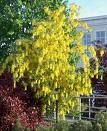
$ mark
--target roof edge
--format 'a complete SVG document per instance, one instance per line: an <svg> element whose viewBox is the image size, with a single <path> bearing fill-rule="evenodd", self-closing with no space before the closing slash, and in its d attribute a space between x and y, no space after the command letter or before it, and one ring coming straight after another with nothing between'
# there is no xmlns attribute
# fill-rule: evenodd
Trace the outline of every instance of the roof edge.
<svg viewBox="0 0 107 131"><path fill-rule="evenodd" d="M103 19L107 19L107 15L103 15L99 16L95 16L89 17L80 18L80 20L85 21L94 20Z"/></svg>

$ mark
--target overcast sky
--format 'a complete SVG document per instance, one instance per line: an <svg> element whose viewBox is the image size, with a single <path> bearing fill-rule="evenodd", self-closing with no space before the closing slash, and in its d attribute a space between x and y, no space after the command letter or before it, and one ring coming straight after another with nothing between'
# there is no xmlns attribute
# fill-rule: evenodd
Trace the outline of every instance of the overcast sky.
<svg viewBox="0 0 107 131"><path fill-rule="evenodd" d="M81 13L80 11L81 17L89 17L94 16L107 15L107 0L68 0L70 5L70 3L75 3L79 6L81 7Z"/></svg>

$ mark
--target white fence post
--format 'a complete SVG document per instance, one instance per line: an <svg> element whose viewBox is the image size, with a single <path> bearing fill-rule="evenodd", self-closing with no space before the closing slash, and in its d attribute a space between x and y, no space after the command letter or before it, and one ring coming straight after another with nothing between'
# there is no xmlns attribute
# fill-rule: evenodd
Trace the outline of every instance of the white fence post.
<svg viewBox="0 0 107 131"><path fill-rule="evenodd" d="M89 96L89 120L91 117L91 101Z"/></svg>
<svg viewBox="0 0 107 131"><path fill-rule="evenodd" d="M79 120L81 120L81 97L79 97Z"/></svg>

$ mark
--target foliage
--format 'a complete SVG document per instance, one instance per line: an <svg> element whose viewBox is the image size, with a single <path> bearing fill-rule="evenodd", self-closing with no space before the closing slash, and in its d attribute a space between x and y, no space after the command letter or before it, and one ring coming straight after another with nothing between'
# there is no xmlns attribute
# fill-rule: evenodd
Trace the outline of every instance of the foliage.
<svg viewBox="0 0 107 131"><path fill-rule="evenodd" d="M81 111L83 112L88 108L88 104L84 103L81 103Z"/></svg>
<svg viewBox="0 0 107 131"><path fill-rule="evenodd" d="M57 8L58 8L59 5L64 4L63 0L0 0L0 36L0 63L3 63L6 58L10 53L15 51L15 43L16 39L24 37L25 38L31 37L32 21L32 20L36 18L41 19L46 19L46 14L44 11L44 7L48 7L53 10Z"/></svg>
<svg viewBox="0 0 107 131"><path fill-rule="evenodd" d="M70 122L71 121L67 122L69 121L60 121L57 123L47 123L40 125L37 129L36 127L36 131L106 131L107 128L106 127L107 123L105 122L106 120L107 113L105 112L101 112L97 114L96 115L96 120L89 120L91 121L83 120L78 120Z"/></svg>
<svg viewBox="0 0 107 131"><path fill-rule="evenodd" d="M98 123L94 122L93 125L93 131L104 131L102 129L102 125Z"/></svg>
<svg viewBox="0 0 107 131"><path fill-rule="evenodd" d="M97 125L101 125L103 131L106 131L107 127L107 112L101 112L97 114L96 115L95 117Z"/></svg>
<svg viewBox="0 0 107 131"><path fill-rule="evenodd" d="M96 54L99 61L99 73L96 78L95 76L92 80L93 87L95 87L97 93L98 91L99 93L99 94L103 95L107 94L107 87L106 89L107 85L107 60L106 62L107 58L107 48L105 48L102 46L97 46L96 49ZM102 106L106 106L107 105L105 102L105 105L103 101L102 104ZM90 63L93 64L93 61ZM101 89L103 92L100 92Z"/></svg>
<svg viewBox="0 0 107 131"><path fill-rule="evenodd" d="M37 127L37 131L103 131L102 128L101 124L98 123L85 120L80 120L82 121L78 120L76 121L69 122L65 121L60 121L57 123L52 124L54 125L46 126L40 126L38 129Z"/></svg>
<svg viewBox="0 0 107 131"><path fill-rule="evenodd" d="M36 129L36 131L54 131L54 127L50 126L47 126L43 125L45 126L41 126Z"/></svg>
<svg viewBox="0 0 107 131"><path fill-rule="evenodd" d="M59 123L55 123L51 126L46 126L40 127L36 130L39 131L94 131L93 128L93 127L90 121L80 121L72 122L62 121L57 122Z"/></svg>
<svg viewBox="0 0 107 131"><path fill-rule="evenodd" d="M16 121L12 128L12 131L32 131L30 129L26 128L25 130L24 126L23 128L21 124L17 119Z"/></svg>
<svg viewBox="0 0 107 131"><path fill-rule="evenodd" d="M58 123L54 123L47 126L46 125L38 127L37 130L38 131L69 131L70 127L70 123L69 123L66 121L59 121Z"/></svg>
<svg viewBox="0 0 107 131"><path fill-rule="evenodd" d="M54 130L57 129L59 131L68 131L70 127L70 124L68 122L64 121L59 121L59 122L55 124Z"/></svg>
<svg viewBox="0 0 107 131"><path fill-rule="evenodd" d="M34 99L34 94L32 90L24 91L24 90L21 84L18 83L18 87L17 87L14 89L13 87L11 74L5 72L0 78L0 127L1 131L7 130L11 130L15 123L17 119L19 120L21 124L24 128L28 128L33 129L39 125L42 121L42 113L41 115L42 109L42 104L40 100Z"/></svg>
<svg viewBox="0 0 107 131"><path fill-rule="evenodd" d="M71 126L71 131L92 131L92 125L90 121L76 121L78 122L74 122Z"/></svg>
<svg viewBox="0 0 107 131"><path fill-rule="evenodd" d="M91 82L90 78L94 76L94 75L98 73L98 60L96 56L96 53L93 47L89 47L88 49L92 55L95 61L96 67L92 73L91 68L89 61L89 57L85 54L86 46L81 43L81 39L83 35L82 31L78 31L73 34L75 28L79 26L85 27L87 30L88 26L80 21L79 23L78 9L75 5L71 5L70 10L66 16L65 12L66 8L63 6L54 11L51 11L47 8L44 9L48 16L48 19L39 21L38 19L32 21L33 27L33 35L32 39L25 39L17 40L16 44L17 46L17 53L13 53L7 58L3 68L9 68L13 74L14 84L18 81L24 76L23 82L25 86L25 91L29 85L36 91L35 98L42 98L43 102L49 104L54 103L58 100L58 108L60 116L64 117L64 114L74 107L75 104L77 104L77 100L73 97L81 95L88 95L92 93ZM76 69L75 63L71 63L69 57L76 53L82 61L84 68L82 72ZM76 46L69 46L74 45Z"/></svg>

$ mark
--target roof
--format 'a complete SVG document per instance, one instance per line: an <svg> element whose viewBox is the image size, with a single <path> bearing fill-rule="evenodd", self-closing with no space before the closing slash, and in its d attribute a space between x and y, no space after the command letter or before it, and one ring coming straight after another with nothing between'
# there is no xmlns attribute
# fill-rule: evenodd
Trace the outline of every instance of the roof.
<svg viewBox="0 0 107 131"><path fill-rule="evenodd" d="M107 15L104 15L100 16L96 16L83 18L79 18L81 19L79 20L86 21L98 20L103 19L107 19Z"/></svg>

